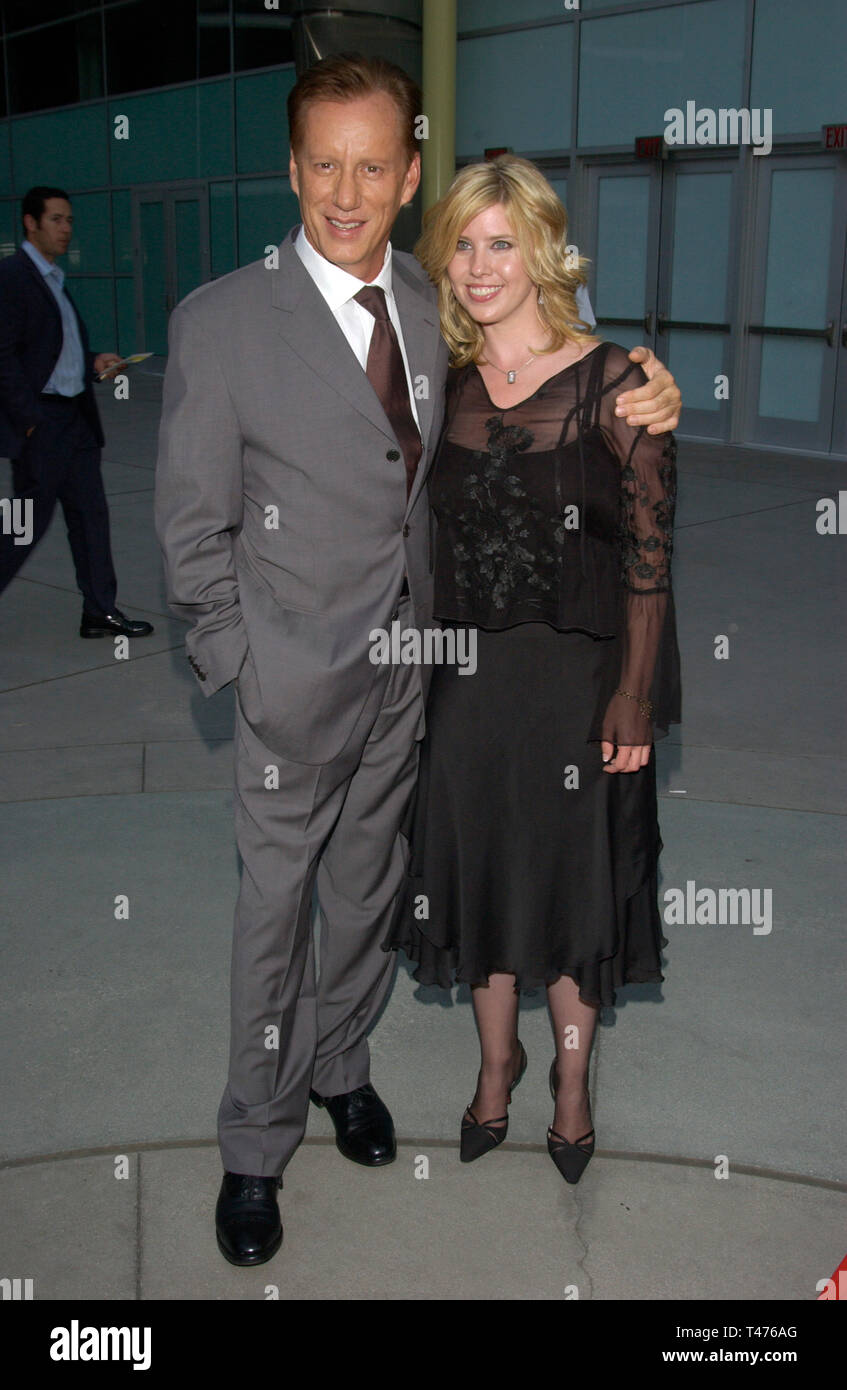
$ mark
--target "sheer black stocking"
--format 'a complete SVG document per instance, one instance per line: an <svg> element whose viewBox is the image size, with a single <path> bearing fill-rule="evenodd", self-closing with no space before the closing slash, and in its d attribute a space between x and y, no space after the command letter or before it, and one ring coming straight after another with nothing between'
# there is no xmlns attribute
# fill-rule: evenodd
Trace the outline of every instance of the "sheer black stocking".
<svg viewBox="0 0 847 1390"><path fill-rule="evenodd" d="M546 990L556 1042L556 1070L554 1078L557 1092L553 1130L572 1144L592 1129L588 1086L588 1073L590 1054L599 1008L580 1001L577 983L568 976L563 976Z"/></svg>
<svg viewBox="0 0 847 1390"><path fill-rule="evenodd" d="M487 985L475 986L472 991L473 1006L481 1045L481 1064L476 1091L469 1108L479 1124L502 1119L507 1115L508 1089L518 1073L520 1058L517 1034L518 996L514 989L515 977L511 974L491 974Z"/></svg>

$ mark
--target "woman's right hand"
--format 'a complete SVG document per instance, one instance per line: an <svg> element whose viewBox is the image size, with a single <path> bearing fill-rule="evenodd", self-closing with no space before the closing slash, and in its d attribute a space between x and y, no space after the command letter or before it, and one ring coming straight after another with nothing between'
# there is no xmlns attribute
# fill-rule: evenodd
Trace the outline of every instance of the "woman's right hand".
<svg viewBox="0 0 847 1390"><path fill-rule="evenodd" d="M601 741L601 749L604 765L603 772L635 772L647 765L652 745L622 745L617 748L617 755L613 758L616 746L606 741Z"/></svg>

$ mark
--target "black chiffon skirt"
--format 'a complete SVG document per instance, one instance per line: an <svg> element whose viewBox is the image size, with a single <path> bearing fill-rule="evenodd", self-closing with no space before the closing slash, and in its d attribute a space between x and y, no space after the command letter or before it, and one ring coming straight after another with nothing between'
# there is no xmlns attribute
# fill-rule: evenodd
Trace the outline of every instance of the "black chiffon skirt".
<svg viewBox="0 0 847 1390"><path fill-rule="evenodd" d="M408 873L383 949L401 948L416 966L414 978L423 984L484 984L492 973L513 973L516 989L542 987L567 974L577 982L581 1000L594 1005L614 1005L616 987L633 982L662 981L661 950L665 945L657 899L659 836L654 751L646 767L635 773L603 773L600 744L586 742L601 680L621 665L616 639L596 639L582 632L560 632L545 623L525 623L500 631L476 629L477 671L469 675L453 664L434 667L416 800L411 820Z"/></svg>

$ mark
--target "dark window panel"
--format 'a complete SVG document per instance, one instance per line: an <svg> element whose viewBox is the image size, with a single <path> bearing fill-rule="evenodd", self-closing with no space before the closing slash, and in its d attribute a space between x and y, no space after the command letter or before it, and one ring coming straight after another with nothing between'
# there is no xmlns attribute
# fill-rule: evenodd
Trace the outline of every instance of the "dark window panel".
<svg viewBox="0 0 847 1390"><path fill-rule="evenodd" d="M197 29L198 77L217 76L231 71L230 40L230 0L198 0Z"/></svg>
<svg viewBox="0 0 847 1390"><path fill-rule="evenodd" d="M36 32L7 39L9 67L9 105L12 115L93 99L103 95L101 34L99 15L92 15L79 20L53 25Z"/></svg>
<svg viewBox="0 0 847 1390"><path fill-rule="evenodd" d="M3 0L3 10L7 32L30 28L35 25L51 21L64 19L98 7L97 0Z"/></svg>
<svg viewBox="0 0 847 1390"><path fill-rule="evenodd" d="M285 6L281 6L280 11L269 11L252 0L234 0L235 56L235 69L239 71L293 62L293 50L289 15L282 12Z"/></svg>
<svg viewBox="0 0 847 1390"><path fill-rule="evenodd" d="M113 95L195 80L197 73L196 44L196 8L191 0L137 0L133 5L105 10L108 93Z"/></svg>

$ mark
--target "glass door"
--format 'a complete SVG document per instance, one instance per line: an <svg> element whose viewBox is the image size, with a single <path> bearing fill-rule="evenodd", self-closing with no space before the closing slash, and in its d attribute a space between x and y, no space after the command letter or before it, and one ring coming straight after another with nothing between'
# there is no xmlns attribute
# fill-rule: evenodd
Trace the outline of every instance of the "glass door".
<svg viewBox="0 0 847 1390"><path fill-rule="evenodd" d="M136 310L136 336L134 350L167 353L168 296L167 291L167 242L165 226L165 206L163 197L139 195L134 212L137 231L134 235Z"/></svg>
<svg viewBox="0 0 847 1390"><path fill-rule="evenodd" d="M845 218L844 253L842 272L842 297L840 319L840 333L838 343L838 363L836 377L832 452L847 458L847 218Z"/></svg>
<svg viewBox="0 0 847 1390"><path fill-rule="evenodd" d="M597 163L589 165L586 216L580 219L585 229L587 251L592 263L589 272L589 289L601 336L630 348L640 344L656 349L656 306L661 187L660 172L656 165L622 165Z"/></svg>
<svg viewBox="0 0 847 1390"><path fill-rule="evenodd" d="M844 404L838 399L837 384L845 388L844 325L845 224L847 220L847 168L839 157L773 155L767 160L758 160L754 244L756 249L749 333L748 412L744 436L759 444L818 452L845 448Z"/></svg>
<svg viewBox="0 0 847 1390"><path fill-rule="evenodd" d="M683 432L704 438L727 439L729 434L729 372L733 345L732 310L737 295L733 230L736 223L737 160L706 158L620 165L593 164L588 168L588 227L597 320L603 335L628 347L643 343L671 369L684 395Z"/></svg>
<svg viewBox="0 0 847 1390"><path fill-rule="evenodd" d="M730 374L734 346L733 323L737 289L733 228L737 225L736 208L737 161L699 160L669 161L663 166L661 228L658 273L657 356L670 367L683 394L685 434L710 439L728 439L730 430Z"/></svg>
<svg viewBox="0 0 847 1390"><path fill-rule="evenodd" d="M208 203L207 185L149 188L133 191L133 228L135 263L136 319L136 349L164 355L167 351L167 322L173 307L192 290L210 278Z"/></svg>

